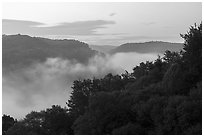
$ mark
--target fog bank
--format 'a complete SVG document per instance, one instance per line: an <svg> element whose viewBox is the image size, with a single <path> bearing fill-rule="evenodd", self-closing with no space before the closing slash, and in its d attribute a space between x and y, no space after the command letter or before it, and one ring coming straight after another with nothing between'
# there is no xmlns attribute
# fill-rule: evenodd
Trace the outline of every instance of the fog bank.
<svg viewBox="0 0 204 137"><path fill-rule="evenodd" d="M152 61L157 58L157 54L149 54L127 53L119 53L112 55L108 55L104 57L96 56L90 59L87 65L76 62L77 61L66 60L59 58L49 58L43 63L37 63L22 70L17 73L13 73L9 75L3 75L2 82L3 95L2 93L3 100L2 104L3 108L3 113L8 114L16 118L23 118L27 114L33 110L38 111L42 110L51 106L52 105L57 104L62 106L66 106L65 102L69 99L69 95L72 91L71 87L74 80L88 78L98 77L102 77L108 73L119 74L124 73L125 70L131 72L133 67L144 61Z"/></svg>

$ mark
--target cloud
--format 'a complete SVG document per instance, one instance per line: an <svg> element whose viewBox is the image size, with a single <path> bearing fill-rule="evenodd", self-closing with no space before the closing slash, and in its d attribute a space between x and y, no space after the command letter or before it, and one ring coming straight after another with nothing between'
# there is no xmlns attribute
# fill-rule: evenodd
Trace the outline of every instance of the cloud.
<svg viewBox="0 0 204 137"><path fill-rule="evenodd" d="M109 16L115 16L116 14L117 13L113 13L109 14Z"/></svg>
<svg viewBox="0 0 204 137"><path fill-rule="evenodd" d="M2 103L3 109L3 113L8 114L17 118L22 118L28 113L33 110L38 111L49 107L54 104L58 104L64 106L68 99L71 91L71 87L74 80L80 79L97 77L98 78L102 77L109 73L117 74L124 73L124 70L131 72L132 68L136 65L143 61L156 59L158 55L150 54L124 53L118 53L113 55L101 56L96 55L95 57L91 57L88 64L83 64L69 60L65 60L60 58L49 58L43 63L36 63L17 73L14 73L10 75L3 75L2 80L3 85L2 87L3 91L2 95L3 99Z"/></svg>
<svg viewBox="0 0 204 137"><path fill-rule="evenodd" d="M95 21L81 21L69 23L61 23L58 25L50 27L43 27L41 28L47 32L51 32L48 34L62 35L60 34L69 35L99 35L101 34L97 33L97 29L106 28L108 27L105 25L115 24L115 22L113 21L97 20L93 20Z"/></svg>
<svg viewBox="0 0 204 137"><path fill-rule="evenodd" d="M17 20L13 20L3 19L2 26L4 35L5 34L15 34L19 33L31 35L100 35L97 30L98 29L102 29L107 28L107 25L112 25L116 23L114 21L100 20L92 20L84 21L68 22L60 23L56 25L49 26L46 24L38 22L29 21Z"/></svg>
<svg viewBox="0 0 204 137"><path fill-rule="evenodd" d="M40 25L46 25L43 23L31 21L17 20L3 19L2 22L2 30L3 34L16 34L21 33L26 34L32 31L33 29L31 28L34 28Z"/></svg>

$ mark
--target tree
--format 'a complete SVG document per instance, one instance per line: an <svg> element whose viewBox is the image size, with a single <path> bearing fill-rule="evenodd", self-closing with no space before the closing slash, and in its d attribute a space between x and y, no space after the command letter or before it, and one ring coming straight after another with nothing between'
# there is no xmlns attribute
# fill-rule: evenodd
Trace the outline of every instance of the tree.
<svg viewBox="0 0 204 137"><path fill-rule="evenodd" d="M123 92L113 92L111 93L101 92L91 97L90 100L88 108L84 115L80 116L75 122L73 126L75 135L76 134L93 134L97 135L106 134L111 134L114 129L123 126L127 124L134 119L134 113L132 112L130 108L131 106L131 102L128 95L126 97L121 93Z"/></svg>
<svg viewBox="0 0 204 137"><path fill-rule="evenodd" d="M85 111L89 104L89 98L99 92L110 92L124 90L127 83L126 80L127 82L126 76L123 80L122 77L119 75L113 75L110 73L103 77L104 78L98 79L94 78L93 80L89 79L81 80L77 80L73 82L73 88L72 86L73 92L72 90L70 98L67 103L67 104L70 112L72 116L76 118L85 113Z"/></svg>
<svg viewBox="0 0 204 137"><path fill-rule="evenodd" d="M184 46L183 58L185 65L187 68L189 72L189 76L185 79L189 79L189 84L191 84L193 86L202 79L202 43L202 22L198 27L195 23L195 26L191 26L189 31L185 34L181 34L181 37L184 38L185 41Z"/></svg>
<svg viewBox="0 0 204 137"><path fill-rule="evenodd" d="M150 72L153 67L153 63L148 61L146 63L142 62L141 64L140 62L140 65L133 68L133 72L132 75L137 79L138 79L143 76L146 75Z"/></svg>
<svg viewBox="0 0 204 137"><path fill-rule="evenodd" d="M172 65L172 64L181 62L181 58L182 58L181 54L184 52L182 51L179 52L181 53L177 52L172 51L174 52L168 50L166 52L165 50L164 57L162 59L168 64L170 64L168 66Z"/></svg>
<svg viewBox="0 0 204 137"><path fill-rule="evenodd" d="M25 118L24 119L19 121L6 132L7 134L14 135L44 135L69 134L73 134L73 132L71 128L71 126L73 122L71 118L67 112L67 109L57 106L53 105L52 108L49 108L45 110L38 112L36 112L32 111L31 113L27 114Z"/></svg>
<svg viewBox="0 0 204 137"><path fill-rule="evenodd" d="M73 91L71 93L70 98L67 103L68 107L70 113L74 118L75 119L81 115L84 114L85 110L88 105L89 96L92 94L93 94L94 90L92 88L93 83L91 83L93 82L89 79L85 80L77 80L73 82L73 88L72 86ZM100 81L95 81L96 86L99 82Z"/></svg>
<svg viewBox="0 0 204 137"><path fill-rule="evenodd" d="M184 80L184 75L185 75L181 67L181 65L180 65L176 63L177 64L172 64L169 68L165 74L163 79L162 84L164 91L168 93L169 94L173 95L174 94L182 94L186 92L188 93L188 90L186 90L186 84Z"/></svg>
<svg viewBox="0 0 204 137"><path fill-rule="evenodd" d="M43 128L43 122L44 118L42 113L32 111L31 113L27 114L25 118L24 119L19 121L12 127L8 130L6 134L9 135L39 135L46 134L47 131Z"/></svg>
<svg viewBox="0 0 204 137"><path fill-rule="evenodd" d="M13 126L17 121L18 120L14 120L14 118L8 115L3 114L5 115L2 116L2 134L5 135L7 130Z"/></svg>
<svg viewBox="0 0 204 137"><path fill-rule="evenodd" d="M45 109L47 110L43 112L45 116L44 119L43 123L43 127L48 131L48 134L55 135L64 135L69 134L67 135L73 134L73 129L72 131L71 127L73 123L73 120L68 111L66 108L61 108L61 107L57 105L53 105L52 108Z"/></svg>

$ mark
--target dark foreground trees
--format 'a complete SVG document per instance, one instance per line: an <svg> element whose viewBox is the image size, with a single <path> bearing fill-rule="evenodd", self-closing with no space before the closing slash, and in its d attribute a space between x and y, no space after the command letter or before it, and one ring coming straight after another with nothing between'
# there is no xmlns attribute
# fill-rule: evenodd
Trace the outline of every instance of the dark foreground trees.
<svg viewBox="0 0 204 137"><path fill-rule="evenodd" d="M72 125L72 120L69 114L65 108L60 108L62 107L58 106L53 105L52 108L49 108L43 111L38 112L34 112L34 111L26 115L26 117L22 120L21 120L16 123L10 128L7 130L6 134L11 135L15 134L20 135L34 135L41 134L56 135L61 134L59 135L68 134L72 134L71 123Z"/></svg>
<svg viewBox="0 0 204 137"><path fill-rule="evenodd" d="M13 126L17 121L18 120L16 120L12 117L8 115L3 115L2 118L2 133L3 135L6 134L7 130Z"/></svg>
<svg viewBox="0 0 204 137"><path fill-rule="evenodd" d="M166 51L163 58L158 57L158 59L153 62L144 62L134 68L131 74L127 72L121 75L115 75L109 74L102 78L98 79L94 78L95 79L76 80L73 84L71 96L67 103L68 109L62 108L59 106L53 106L52 108L39 112L32 112L26 116L23 120L19 121L9 128L5 133L8 134L93 134L97 135L106 134L123 135L134 134L138 135L151 134L159 134L178 135L185 134L189 135L194 134L202 134L202 51L202 23L201 25L191 27L188 33L182 35L185 41L183 52L174 52Z"/></svg>

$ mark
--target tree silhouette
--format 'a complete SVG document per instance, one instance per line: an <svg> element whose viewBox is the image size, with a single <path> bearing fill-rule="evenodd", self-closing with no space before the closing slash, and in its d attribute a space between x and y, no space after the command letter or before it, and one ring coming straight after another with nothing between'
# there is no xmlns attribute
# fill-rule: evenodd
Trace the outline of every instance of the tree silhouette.
<svg viewBox="0 0 204 137"><path fill-rule="evenodd" d="M202 22L198 27L195 23L195 26L191 26L189 31L185 34L182 34L181 37L184 38L185 41L184 46L183 59L188 70L189 76L185 79L189 79L189 84L193 85L193 86L197 85L195 84L202 79Z"/></svg>
<svg viewBox="0 0 204 137"><path fill-rule="evenodd" d="M8 115L5 115L5 113L2 117L2 134L4 135L8 129L14 125L17 121L18 120L14 120L14 118Z"/></svg>
<svg viewBox="0 0 204 137"><path fill-rule="evenodd" d="M38 112L36 112L32 111L31 113L27 114L25 118L24 119L19 121L6 132L6 134L10 134L11 135L15 134L22 135L22 134L27 135L45 135L68 134L72 134L73 132L71 128L72 123L72 119L71 118L67 112L67 109L57 106L53 105L52 108L49 108L45 110Z"/></svg>

